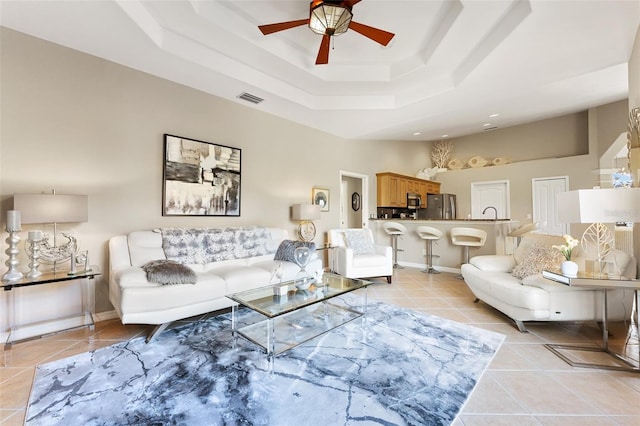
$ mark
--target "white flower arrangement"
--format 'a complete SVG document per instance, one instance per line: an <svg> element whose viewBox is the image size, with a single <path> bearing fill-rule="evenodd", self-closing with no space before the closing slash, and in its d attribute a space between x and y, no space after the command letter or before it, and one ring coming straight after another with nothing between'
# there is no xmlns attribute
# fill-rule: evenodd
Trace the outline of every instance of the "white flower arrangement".
<svg viewBox="0 0 640 426"><path fill-rule="evenodd" d="M562 245L553 245L552 248L560 251L568 262L571 260L572 254L573 249L579 244L579 241L573 238L572 236L565 234L563 237L566 243Z"/></svg>

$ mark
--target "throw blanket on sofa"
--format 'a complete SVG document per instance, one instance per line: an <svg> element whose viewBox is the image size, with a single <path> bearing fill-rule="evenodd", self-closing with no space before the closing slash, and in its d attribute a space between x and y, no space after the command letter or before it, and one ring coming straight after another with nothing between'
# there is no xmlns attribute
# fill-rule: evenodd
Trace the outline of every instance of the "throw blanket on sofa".
<svg viewBox="0 0 640 426"><path fill-rule="evenodd" d="M203 264L220 261L246 258L275 253L277 246L273 241L270 231L263 227L240 227L236 228L161 228L162 238L162 246L167 259L173 260L183 264Z"/></svg>

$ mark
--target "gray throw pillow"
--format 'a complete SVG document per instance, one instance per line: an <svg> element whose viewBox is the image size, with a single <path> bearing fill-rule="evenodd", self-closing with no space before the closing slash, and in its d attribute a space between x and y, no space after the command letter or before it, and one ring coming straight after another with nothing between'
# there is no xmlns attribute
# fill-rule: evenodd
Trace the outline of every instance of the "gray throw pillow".
<svg viewBox="0 0 640 426"><path fill-rule="evenodd" d="M279 246L274 256L274 260L281 261L286 261L295 263L294 252L297 247L308 247L311 251L315 251L315 243L311 242L307 242L290 240L283 240Z"/></svg>
<svg viewBox="0 0 640 426"><path fill-rule="evenodd" d="M148 281L163 285L186 284L196 284L197 280L197 276L195 272L187 266L172 260L162 259L149 262L142 266L142 268L146 273Z"/></svg>

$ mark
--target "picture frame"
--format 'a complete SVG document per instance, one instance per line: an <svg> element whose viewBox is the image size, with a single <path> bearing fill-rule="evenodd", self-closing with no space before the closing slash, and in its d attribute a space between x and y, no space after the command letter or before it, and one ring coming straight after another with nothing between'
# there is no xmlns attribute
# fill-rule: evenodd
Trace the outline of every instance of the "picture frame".
<svg viewBox="0 0 640 426"><path fill-rule="evenodd" d="M358 192L354 192L352 195L351 199L352 203L352 208L354 211L358 211L360 209L361 205L361 200L360 195Z"/></svg>
<svg viewBox="0 0 640 426"><path fill-rule="evenodd" d="M241 149L164 133L163 194L162 216L240 216L241 186Z"/></svg>
<svg viewBox="0 0 640 426"><path fill-rule="evenodd" d="M314 187L312 190L312 204L321 206L321 212L328 212L330 207L330 191L326 188Z"/></svg>

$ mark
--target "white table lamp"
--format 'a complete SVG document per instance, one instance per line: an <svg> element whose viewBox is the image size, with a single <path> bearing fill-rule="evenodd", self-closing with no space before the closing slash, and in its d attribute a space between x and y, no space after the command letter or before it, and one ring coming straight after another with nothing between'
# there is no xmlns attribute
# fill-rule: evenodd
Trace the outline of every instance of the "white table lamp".
<svg viewBox="0 0 640 426"><path fill-rule="evenodd" d="M558 217L560 222L569 223L591 223L582 236L581 245L586 254L594 257L600 267L605 257L614 246L614 237L611 231L606 225L622 222L640 222L640 188L609 188L605 189L594 189L576 190L558 194L557 199Z"/></svg>

